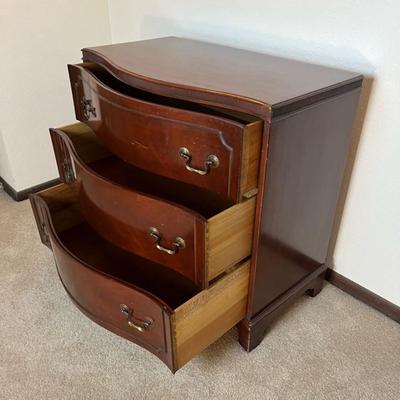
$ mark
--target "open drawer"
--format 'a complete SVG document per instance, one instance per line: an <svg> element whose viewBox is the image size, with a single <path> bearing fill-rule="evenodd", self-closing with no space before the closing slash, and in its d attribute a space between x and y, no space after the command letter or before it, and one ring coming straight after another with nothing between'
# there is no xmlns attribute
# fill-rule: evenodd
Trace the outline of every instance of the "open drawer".
<svg viewBox="0 0 400 400"><path fill-rule="evenodd" d="M65 183L75 187L76 194L83 215L94 230L106 240L125 250L174 270L193 281L200 288L205 288L215 278L250 255L251 251L256 202L254 197L235 204L211 191L153 174L124 162L102 147L93 131L83 123L50 130L61 179Z"/></svg>
<svg viewBox="0 0 400 400"><path fill-rule="evenodd" d="M236 203L257 187L260 150L263 123L258 118L245 114L213 108L160 96L139 90L120 81L98 65L90 63L68 66L77 119L89 125L107 147L115 154L126 162L150 172L210 190Z"/></svg>
<svg viewBox="0 0 400 400"><path fill-rule="evenodd" d="M181 275L160 265L129 253L104 240L92 230L81 215L79 205L76 201L75 188L63 184L30 197L42 241L52 249L60 278L67 292L79 309L94 321L113 332L140 345L156 355L174 372L195 356L240 321L245 315L248 291L249 269L249 261L234 267L217 280L205 290L201 291L189 280Z"/></svg>

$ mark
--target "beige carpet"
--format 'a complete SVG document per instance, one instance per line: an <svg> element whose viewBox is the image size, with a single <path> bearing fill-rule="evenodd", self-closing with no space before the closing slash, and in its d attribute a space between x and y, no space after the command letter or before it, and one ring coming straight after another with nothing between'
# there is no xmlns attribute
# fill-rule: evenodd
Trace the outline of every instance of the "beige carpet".
<svg viewBox="0 0 400 400"><path fill-rule="evenodd" d="M94 399L98 400L127 399L231 399L297 399L355 399L400 400L400 325L328 284L315 299L303 297L278 320L260 346L248 355L238 344L235 330L231 331L174 375L155 357L141 348L110 333L90 321L75 308L65 294L58 279L50 251L40 244L28 200L17 204L0 190L0 400L27 399Z"/></svg>

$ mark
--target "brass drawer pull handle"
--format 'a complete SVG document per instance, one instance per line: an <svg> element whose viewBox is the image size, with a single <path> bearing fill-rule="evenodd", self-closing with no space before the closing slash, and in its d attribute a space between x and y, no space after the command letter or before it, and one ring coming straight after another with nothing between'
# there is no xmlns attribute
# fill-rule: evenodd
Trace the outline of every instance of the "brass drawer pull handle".
<svg viewBox="0 0 400 400"><path fill-rule="evenodd" d="M198 169L191 166L190 165L192 158L190 152L187 148L183 147L179 149L179 156L185 160L186 168L189 172L194 172L201 175L207 175L210 171L213 168L217 168L219 165L219 160L217 156L215 155L209 155L205 161L204 164L204 169Z"/></svg>
<svg viewBox="0 0 400 400"><path fill-rule="evenodd" d="M184 249L186 244L184 239L178 236L172 244L173 248L172 249L165 247L161 244L162 237L160 233L157 228L151 227L149 229L149 235L155 239L155 245L157 249L170 255L173 255L177 253L180 249Z"/></svg>
<svg viewBox="0 0 400 400"><path fill-rule="evenodd" d="M127 305L123 304L120 305L120 310L123 315L127 317L127 325L141 332L144 332L150 330L152 326L154 321L149 317L145 317L145 319L143 320L138 320L138 318L135 322L133 315L133 310L128 307Z"/></svg>
<svg viewBox="0 0 400 400"><path fill-rule="evenodd" d="M83 97L81 101L81 105L82 103L84 117L88 120L89 120L90 116L96 117L96 109L93 105L91 100L84 97Z"/></svg>

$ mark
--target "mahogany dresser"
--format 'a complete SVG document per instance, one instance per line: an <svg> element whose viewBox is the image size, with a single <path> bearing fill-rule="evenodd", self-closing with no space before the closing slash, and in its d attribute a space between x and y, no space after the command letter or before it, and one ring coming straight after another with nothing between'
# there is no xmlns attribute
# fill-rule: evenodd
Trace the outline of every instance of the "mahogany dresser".
<svg viewBox="0 0 400 400"><path fill-rule="evenodd" d="M324 274L328 266L327 254L341 183L351 139L352 126L363 77L349 72L198 41L170 37L158 39L83 49L83 63L68 66L77 123L50 130L61 181L59 185L30 197L42 242L53 251L58 273L65 290L79 309L98 324L154 353L174 372L237 324L240 343L248 352L260 343L272 319L297 297L305 293L314 296L321 290Z"/></svg>

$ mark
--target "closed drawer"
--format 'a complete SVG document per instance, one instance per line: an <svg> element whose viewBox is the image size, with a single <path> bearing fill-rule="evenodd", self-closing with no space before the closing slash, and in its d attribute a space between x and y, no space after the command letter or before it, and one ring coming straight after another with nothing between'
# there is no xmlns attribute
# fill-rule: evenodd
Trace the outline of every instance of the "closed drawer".
<svg viewBox="0 0 400 400"><path fill-rule="evenodd" d="M122 249L177 271L194 282L199 287L204 288L216 277L251 254L252 241L255 212L255 197L234 205L210 192L183 185L130 166L109 153L100 145L91 129L83 124L77 124L50 131L62 181L74 187L84 217L98 234Z"/></svg>
<svg viewBox="0 0 400 400"><path fill-rule="evenodd" d="M94 321L117 334L138 344L155 354L174 372L240 321L245 315L248 291L249 263L247 262L237 267L217 281L206 290L200 291L185 278L172 271L122 250L105 241L92 230L80 215L79 206L70 199L74 198L73 188L62 185L30 197L42 239L53 250L59 276L67 292L77 306Z"/></svg>
<svg viewBox="0 0 400 400"><path fill-rule="evenodd" d="M89 125L105 145L115 154L126 162L151 172L213 191L236 202L248 193L255 189L257 184L262 122L251 116L208 108L150 94L131 87L119 81L95 64L86 63L78 65L68 65L77 119Z"/></svg>

